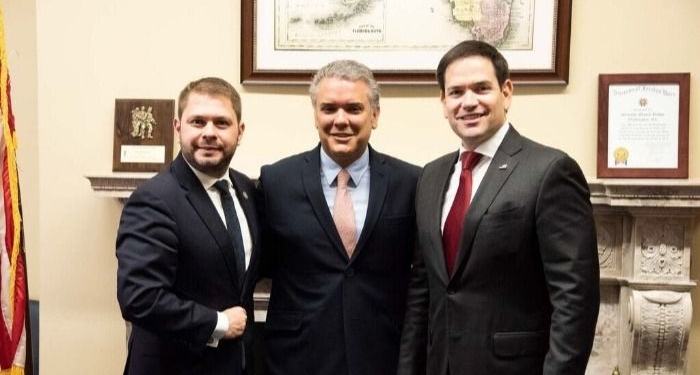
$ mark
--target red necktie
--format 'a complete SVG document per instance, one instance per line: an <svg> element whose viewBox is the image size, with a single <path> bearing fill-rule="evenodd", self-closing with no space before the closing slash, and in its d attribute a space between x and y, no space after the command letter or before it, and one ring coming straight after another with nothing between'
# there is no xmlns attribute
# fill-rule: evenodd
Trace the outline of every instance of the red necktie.
<svg viewBox="0 0 700 375"><path fill-rule="evenodd" d="M461 156L462 166L457 192L445 222L443 230L443 247L448 275L452 275L453 270L457 255L462 232L462 224L470 203L472 188L472 170L481 158L481 154L469 151L464 151Z"/></svg>

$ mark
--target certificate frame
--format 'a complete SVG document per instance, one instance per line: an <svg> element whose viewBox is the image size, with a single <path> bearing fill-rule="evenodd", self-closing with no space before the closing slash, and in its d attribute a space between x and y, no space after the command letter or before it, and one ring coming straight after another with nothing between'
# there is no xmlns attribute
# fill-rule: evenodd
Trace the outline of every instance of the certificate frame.
<svg viewBox="0 0 700 375"><path fill-rule="evenodd" d="M308 84L314 72L326 63L339 58L350 58L365 63L374 73L379 84L398 85L436 85L435 69L440 58L455 43L422 53L416 58L415 50L395 51L378 51L336 50L325 52L302 50L279 52L275 47L274 38L276 23L274 12L266 11L259 12L260 6L268 7L280 0L241 0L241 45L240 80L243 85L275 85L284 84L291 85ZM533 22L532 50L501 51L509 62L511 69L511 79L517 84L568 85L571 24L572 0L544 0L546 11L540 11L541 5L535 8L532 15L538 22ZM437 41L445 37L430 28L422 28L425 33L434 32L429 37ZM378 67L371 61L391 61L392 68ZM404 66L404 62L413 60L422 60L420 67L412 66ZM421 25L421 18L405 20L407 24ZM299 61L296 67L290 67L295 61ZM551 2L552 9L547 8Z"/></svg>
<svg viewBox="0 0 700 375"><path fill-rule="evenodd" d="M598 111L597 167L598 178L688 178L689 134L689 103L690 73L651 73L635 74L599 74ZM645 156L646 160L639 164L627 167L630 152L623 146L614 146L630 141L643 151L653 153L657 150L677 150L677 152L663 155L659 159L675 158L675 166L659 166L654 156ZM636 99L628 108L619 108L621 103L628 99ZM662 108L654 107L655 103L669 101ZM628 97L622 101L615 98L620 95ZM646 142L654 147L640 148ZM616 133L614 137L609 136L611 132ZM675 97L677 89L677 101Z"/></svg>

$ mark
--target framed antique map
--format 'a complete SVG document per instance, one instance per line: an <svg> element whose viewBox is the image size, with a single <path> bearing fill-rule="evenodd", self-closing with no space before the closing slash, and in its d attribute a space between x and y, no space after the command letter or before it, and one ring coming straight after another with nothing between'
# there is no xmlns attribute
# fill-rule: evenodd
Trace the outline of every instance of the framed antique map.
<svg viewBox="0 0 700 375"><path fill-rule="evenodd" d="M330 61L338 59L352 59L360 61L372 69L381 84L435 84L434 71L442 55L458 42L469 39L483 40L497 47L509 61L513 80L517 83L542 84L568 84L571 0L282 0L241 0L241 83L246 84L306 84L316 70Z"/></svg>

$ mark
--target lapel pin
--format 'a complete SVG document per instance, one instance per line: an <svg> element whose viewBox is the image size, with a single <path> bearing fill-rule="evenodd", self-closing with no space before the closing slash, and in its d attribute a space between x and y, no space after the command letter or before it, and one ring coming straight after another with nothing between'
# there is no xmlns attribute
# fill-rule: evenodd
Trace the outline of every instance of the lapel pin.
<svg viewBox="0 0 700 375"><path fill-rule="evenodd" d="M248 196L246 192L242 192L242 195L244 199L248 199Z"/></svg>
<svg viewBox="0 0 700 375"><path fill-rule="evenodd" d="M498 168L502 170L507 168L507 164L503 164L498 167Z"/></svg>

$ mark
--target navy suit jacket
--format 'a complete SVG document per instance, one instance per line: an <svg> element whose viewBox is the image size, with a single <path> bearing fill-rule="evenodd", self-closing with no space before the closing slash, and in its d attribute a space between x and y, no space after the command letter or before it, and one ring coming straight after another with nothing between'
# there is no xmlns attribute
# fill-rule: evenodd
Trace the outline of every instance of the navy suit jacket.
<svg viewBox="0 0 700 375"><path fill-rule="evenodd" d="M463 224L461 241L453 275L447 275L441 236L441 215L445 193L458 152L450 153L426 165L418 184L416 202L419 249L416 253L408 299L408 307L402 340L399 374L420 374L445 375L449 365L450 375L583 375L592 346L599 307L599 272L595 226L587 182L575 161L562 152L530 141L510 128L496 153L473 199Z"/></svg>
<svg viewBox="0 0 700 375"><path fill-rule="evenodd" d="M267 353L267 375L295 374L342 375L385 375L395 373L411 257L415 244L415 221L414 198L419 168L370 149L370 184L369 203L365 222L352 258L348 257L336 229L321 186L320 146L310 151L284 159L261 169L260 184L265 221L264 240L265 257L270 259L271 293L265 329L265 342Z"/></svg>
<svg viewBox="0 0 700 375"><path fill-rule="evenodd" d="M254 201L254 184L242 174L230 169L230 175L249 225L253 241L253 249L250 263L241 286L237 273L232 240L223 222L202 185L180 154L171 164L169 168L143 184L131 195L123 210L116 243L116 254L118 259L117 296L124 319L133 323L125 373L130 375L181 374L243 374L244 352L248 366L252 363L253 292L259 261L259 231ZM217 323L217 312L236 305L245 307L249 321L244 336L234 340L221 340L217 348L205 346Z"/></svg>

